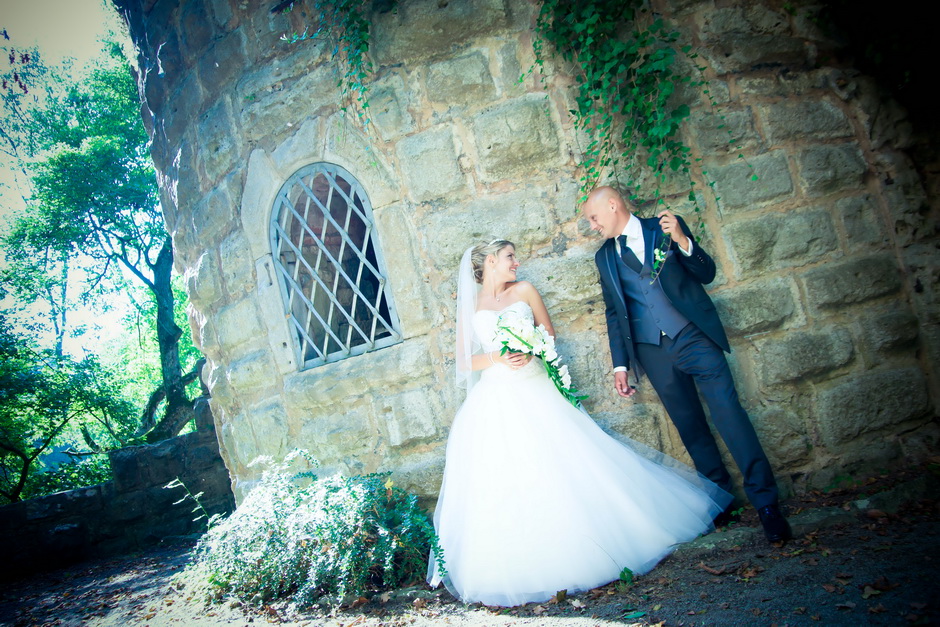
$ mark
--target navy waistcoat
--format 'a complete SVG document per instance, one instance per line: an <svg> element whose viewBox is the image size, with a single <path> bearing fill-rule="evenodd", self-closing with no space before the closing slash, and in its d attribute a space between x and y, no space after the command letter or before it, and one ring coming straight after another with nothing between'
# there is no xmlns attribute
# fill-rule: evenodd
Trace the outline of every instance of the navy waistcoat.
<svg viewBox="0 0 940 627"><path fill-rule="evenodd" d="M631 269L617 256L618 272L622 289L625 297L635 342L660 345L661 331L673 339L690 321L674 307L664 293L659 280L651 284L652 268L645 261L640 274Z"/></svg>

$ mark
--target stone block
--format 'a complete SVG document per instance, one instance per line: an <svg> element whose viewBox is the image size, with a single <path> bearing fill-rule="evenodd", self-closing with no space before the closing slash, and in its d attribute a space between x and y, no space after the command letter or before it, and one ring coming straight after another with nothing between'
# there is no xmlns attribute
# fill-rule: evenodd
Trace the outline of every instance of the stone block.
<svg viewBox="0 0 940 627"><path fill-rule="evenodd" d="M752 209L765 204L792 196L794 189L785 152L779 150L751 158L749 163L737 160L725 165L713 167L709 170L714 176L716 194L719 194L721 207L729 212ZM758 176L758 180L751 180L754 175Z"/></svg>
<svg viewBox="0 0 940 627"><path fill-rule="evenodd" d="M379 79L370 87L369 96L369 110L371 119L383 139L389 141L403 135L411 133L415 130L415 120L410 110L413 104L415 90L406 84L401 74L395 73L386 75Z"/></svg>
<svg viewBox="0 0 940 627"><path fill-rule="evenodd" d="M823 441L829 447L836 448L855 439L861 434L879 431L923 416L931 409L925 377L919 368L873 371L862 375L847 377L831 386L820 390L817 401L819 420L818 428Z"/></svg>
<svg viewBox="0 0 940 627"><path fill-rule="evenodd" d="M897 303L895 309L878 312L872 312L860 319L863 340L871 352L884 354L902 348L911 346L919 333L919 322L916 316L903 303Z"/></svg>
<svg viewBox="0 0 940 627"><path fill-rule="evenodd" d="M428 343L427 337L419 337L406 342L368 353L293 374L284 378L284 392L282 396L288 415L297 420L305 420L309 416L336 412L335 399L342 398L346 404L371 403L375 389L391 390L430 383L434 376L434 365L431 358L436 352Z"/></svg>
<svg viewBox="0 0 940 627"><path fill-rule="evenodd" d="M426 82L428 101L439 103L449 107L457 106L485 105L491 103L497 92L495 83L489 69L489 59L478 50L468 54L429 65Z"/></svg>
<svg viewBox="0 0 940 627"><path fill-rule="evenodd" d="M701 52L719 74L744 71L767 66L805 66L809 60L808 50L801 39L790 36L788 16L763 5L749 4L742 7L720 8L708 12L703 15L701 35L704 44L701 48Z"/></svg>
<svg viewBox="0 0 940 627"><path fill-rule="evenodd" d="M424 202L464 192L467 186L466 176L462 173L457 160L458 151L453 129L449 126L444 125L407 137L398 143L397 152L404 181L413 199L418 202Z"/></svg>
<svg viewBox="0 0 940 627"><path fill-rule="evenodd" d="M373 14L371 52L379 66L443 57L476 37L492 36L511 24L504 0L468 0L442 3L437 0L415 0L399 4L395 11Z"/></svg>
<svg viewBox="0 0 940 627"><path fill-rule="evenodd" d="M276 396L273 399L248 408L246 412L247 418L252 423L252 432L256 438L255 445L262 454L271 456L275 459L282 459L292 448L292 443L289 436L289 425L286 413Z"/></svg>
<svg viewBox="0 0 940 627"><path fill-rule="evenodd" d="M763 106L759 110L768 134L768 139L771 146L790 141L799 141L811 136L813 140L852 137L854 130L846 114L837 106L826 100L806 100L798 102L785 101Z"/></svg>
<svg viewBox="0 0 940 627"><path fill-rule="evenodd" d="M340 467L353 473L366 471L364 464L378 445L380 432L374 421L372 408L367 404L343 407L333 406L333 410L312 415L300 425L298 439L321 464L321 475L326 475L326 469L330 467Z"/></svg>
<svg viewBox="0 0 940 627"><path fill-rule="evenodd" d="M227 185L216 186L202 201L190 204L194 235L197 240L203 245L204 249L210 249L216 246L223 235L237 225L235 218L237 209L236 205L229 192Z"/></svg>
<svg viewBox="0 0 940 627"><path fill-rule="evenodd" d="M241 231L237 230L222 241L219 247L220 264L223 284L231 298L237 298L246 292L252 291L255 286L254 265L247 239Z"/></svg>
<svg viewBox="0 0 940 627"><path fill-rule="evenodd" d="M499 92L513 96L522 95L526 90L523 84L518 81L521 76L523 71L519 58L519 44L515 41L511 41L498 49L497 54L500 69L498 78ZM531 46L525 52L527 61L531 52Z"/></svg>
<svg viewBox="0 0 940 627"><path fill-rule="evenodd" d="M392 292L395 304L401 304L396 308L401 325L402 332L405 339L431 332L433 328L433 317L431 303L434 297L428 288L426 269L415 261L421 257L417 246L418 232L411 208L403 203L399 203L374 212L374 216Z"/></svg>
<svg viewBox="0 0 940 627"><path fill-rule="evenodd" d="M760 380L765 385L774 385L812 378L834 370L850 362L854 354L854 348L850 334L845 329L834 327L815 331L790 331L785 334L763 339L755 343L755 361L758 365Z"/></svg>
<svg viewBox="0 0 940 627"><path fill-rule="evenodd" d="M394 482L400 487L421 497L435 502L438 495L444 470L445 460L445 453L443 445L428 453L419 455L410 455L406 458L396 457L389 460Z"/></svg>
<svg viewBox="0 0 940 627"><path fill-rule="evenodd" d="M191 303L187 306L187 311L193 335L193 339L197 347L204 355L218 359L221 357L220 352L221 348L213 319L205 315Z"/></svg>
<svg viewBox="0 0 940 627"><path fill-rule="evenodd" d="M246 297L235 301L221 309L216 316L219 341L222 347L228 354L232 354L238 348L244 345L258 345L262 335L262 326L259 320L254 298Z"/></svg>
<svg viewBox="0 0 940 627"><path fill-rule="evenodd" d="M277 371L269 352L265 350L257 350L237 359L231 359L227 365L226 372L226 379L233 390L241 399L257 399L271 393L276 389L279 382Z"/></svg>
<svg viewBox="0 0 940 627"><path fill-rule="evenodd" d="M239 91L243 94L240 109L236 108L236 115L240 116L242 140L250 144L257 143L271 145L279 142L292 133L301 121L313 115L322 114L324 110L337 108L343 97L337 83L338 78L335 66L326 64L312 67L308 73L297 76L288 76L281 80L275 80L262 87L270 78L265 76L268 80L257 79L239 86ZM256 87L256 91L248 91Z"/></svg>
<svg viewBox="0 0 940 627"><path fill-rule="evenodd" d="M192 67L204 53L214 34L211 21L207 12L207 2L188 2L181 6L179 14L181 40L184 59L187 66Z"/></svg>
<svg viewBox="0 0 940 627"><path fill-rule="evenodd" d="M244 233L249 243L253 259L258 259L271 254L269 235L269 223L275 198L285 179L284 175L278 172L268 155L263 150L257 149L250 153L242 198L240 215Z"/></svg>
<svg viewBox="0 0 940 627"><path fill-rule="evenodd" d="M235 129L228 100L224 96L199 120L197 128L200 149L195 153L196 160L206 177L205 184L210 190L223 177L231 171L242 159L239 147L240 143L235 138Z"/></svg>
<svg viewBox="0 0 940 627"><path fill-rule="evenodd" d="M271 159L281 173L291 174L308 165L321 160L325 142L325 138L320 118L310 118L303 121L296 132L285 139L271 154Z"/></svg>
<svg viewBox="0 0 940 627"><path fill-rule="evenodd" d="M806 410L798 404L789 403L785 404L774 403L748 410L749 415L762 446L771 461L773 467L781 473L794 465L809 461L812 445L806 431L805 421L802 415Z"/></svg>
<svg viewBox="0 0 940 627"><path fill-rule="evenodd" d="M240 31L235 31L215 41L198 60L197 67L198 75L203 87L207 94L215 95L229 91L240 75L249 65L244 50L244 36Z"/></svg>
<svg viewBox="0 0 940 627"><path fill-rule="evenodd" d="M817 146L801 151L798 157L798 164L801 184L808 196L820 196L844 190L861 189L868 166L858 146L854 144L836 146Z"/></svg>
<svg viewBox="0 0 940 627"><path fill-rule="evenodd" d="M259 457L267 453L258 446L258 440L255 435L252 422L250 416L243 413L230 415L229 422L223 427L221 440L223 453L229 460L230 465L234 461L235 476L242 479L249 477L247 466ZM252 472L258 472L256 467Z"/></svg>
<svg viewBox="0 0 940 627"><path fill-rule="evenodd" d="M196 305L201 308L213 305L222 297L221 278L215 251L210 250L201 254L195 262L187 267L183 276L185 282L187 294L192 304Z"/></svg>
<svg viewBox="0 0 940 627"><path fill-rule="evenodd" d="M394 154L379 150L380 143L376 142L373 131L364 131L360 122L356 121L351 114L339 112L326 121L327 137L325 149L321 160L330 163L334 163L343 167L357 178L368 196L374 210L403 199L405 192L402 185L401 176L396 173L393 164Z"/></svg>
<svg viewBox="0 0 940 627"><path fill-rule="evenodd" d="M230 0L210 0L211 7L215 25L224 31L231 30L237 24L237 20L230 3Z"/></svg>
<svg viewBox="0 0 940 627"><path fill-rule="evenodd" d="M702 154L724 154L729 153L736 154L742 150L762 145L762 140L755 128L752 110L748 107L743 109L731 110L726 110L719 114L706 110L695 110L689 121L689 127Z"/></svg>
<svg viewBox="0 0 940 627"><path fill-rule="evenodd" d="M435 438L437 435L442 411L438 396L432 389L421 388L394 393L374 400L376 413L384 418L390 445L396 448Z"/></svg>
<svg viewBox="0 0 940 627"><path fill-rule="evenodd" d="M536 246L543 244L551 238L555 225L554 217L545 210L546 194L535 195L531 189L498 194L478 195L463 204L452 205L430 213L422 222L418 235L418 240L427 257L442 265L441 272L448 277L455 276L461 255L469 247L481 241L496 238L511 238L516 246L517 252L524 260Z"/></svg>
<svg viewBox="0 0 940 627"><path fill-rule="evenodd" d="M778 328L793 315L796 310L792 286L788 279L778 278L753 283L721 291L712 295L717 310L729 336L734 337L769 331Z"/></svg>
<svg viewBox="0 0 940 627"><path fill-rule="evenodd" d="M877 209L874 199L866 194L862 196L851 196L837 200L835 204L836 213L841 221L846 234L848 248L852 250L887 244L886 230L877 214Z"/></svg>
<svg viewBox="0 0 940 627"><path fill-rule="evenodd" d="M620 411L610 412L598 412L591 415L601 428L616 439L627 437L659 451L664 449L663 427L664 411L659 404L640 403L631 405Z"/></svg>
<svg viewBox="0 0 940 627"><path fill-rule="evenodd" d="M568 317L570 309L577 315L582 313L584 302L600 298L599 278L594 260L595 245L591 244L581 247L568 249L563 256L549 256L536 258L529 261L520 258L519 278L530 281L539 291L554 321Z"/></svg>
<svg viewBox="0 0 940 627"><path fill-rule="evenodd" d="M276 276L272 256L268 254L255 263L255 273L257 280L257 291L255 295L270 350L281 375L285 375L296 371L298 367L297 340L286 318L286 307L280 285Z"/></svg>
<svg viewBox="0 0 940 627"><path fill-rule="evenodd" d="M906 155L885 152L878 155L879 170L884 171L887 176L882 188L887 206L893 219L893 238L896 246L907 246L916 241L933 237L934 230L927 218L931 215L930 203L917 169Z"/></svg>
<svg viewBox="0 0 940 627"><path fill-rule="evenodd" d="M808 301L815 307L821 309L839 308L848 305L862 302L897 292L901 286L899 269L895 260L886 254L866 257L854 258L838 263L831 263L820 266L806 272L802 277Z"/></svg>
<svg viewBox="0 0 940 627"><path fill-rule="evenodd" d="M123 493L139 489L146 485L148 479L145 464L137 450L141 447L125 447L125 448L113 450L108 453L116 490Z"/></svg>
<svg viewBox="0 0 940 627"><path fill-rule="evenodd" d="M825 210L808 209L782 214L766 214L756 219L731 223L724 227L724 236L730 247L732 258L735 262L737 276L742 277L758 276L769 271L816 262L837 248L838 242L830 214Z"/></svg>
<svg viewBox="0 0 940 627"><path fill-rule="evenodd" d="M541 171L548 167L560 165L560 147L557 126L549 111L549 104L544 95L536 94L503 103L483 112L473 120L472 125L482 180L489 182L510 179L515 181L534 171Z"/></svg>
<svg viewBox="0 0 940 627"><path fill-rule="evenodd" d="M180 145L182 139L186 131L203 110L204 96L202 89L195 76L191 76L181 81L180 85L174 90L168 99L169 103L165 110L163 117L164 121L163 129L168 144L171 148L171 153L175 153L172 148Z"/></svg>

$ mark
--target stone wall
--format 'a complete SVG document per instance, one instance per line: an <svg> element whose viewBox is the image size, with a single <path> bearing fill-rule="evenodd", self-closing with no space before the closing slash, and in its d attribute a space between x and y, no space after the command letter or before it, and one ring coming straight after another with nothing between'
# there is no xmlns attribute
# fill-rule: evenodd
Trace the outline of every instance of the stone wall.
<svg viewBox="0 0 940 627"><path fill-rule="evenodd" d="M432 497L439 486L448 427L462 398L453 386L454 275L461 251L478 239L502 236L514 240L523 265L519 274L541 289L578 386L592 395L586 405L598 422L686 460L679 440L648 384L635 401L623 402L613 392L602 305L592 256L599 243L576 213L579 142L569 120L572 80L567 68L549 64L546 79L518 77L533 64L532 42L537 3L526 0L399 0L395 10L372 15L371 126L365 129L341 111L337 70L324 43L284 44L282 33L303 31L313 18L303 1L284 15L255 0L118 0L139 50L140 84L166 218L189 294L194 335L208 360L207 377L223 453L239 499L257 476L249 462L260 454L279 456L298 446L311 450L327 472L394 471L398 484ZM793 15L780 2L655 1L699 50L720 112L695 94L687 141L715 181L719 200L705 194L704 244L719 264L719 279L710 287L732 337L732 362L741 394L786 489L828 485L838 473L858 472L925 455L936 443L938 332L937 207L928 205L922 181L904 153L910 132L900 111L869 80L848 68L830 66L833 48L800 5ZM298 370L272 263L268 226L275 197L285 180L303 165L324 161L341 165L359 179L371 198L405 339L396 346L306 371Z"/></svg>
<svg viewBox="0 0 940 627"><path fill-rule="evenodd" d="M205 521L193 521L200 514L191 512L196 505L190 500L175 505L186 493L180 488L166 489L168 483L179 476L193 494L204 492L199 501L210 514L228 513L234 509L234 500L227 471L220 457L215 432L211 430L194 432L152 445L125 448L109 453L114 479L102 484L23 501L0 508L0 537L5 538L4 565L0 578L11 579L35 572L52 569L89 558L128 553L158 542L163 538L197 533L205 530Z"/></svg>

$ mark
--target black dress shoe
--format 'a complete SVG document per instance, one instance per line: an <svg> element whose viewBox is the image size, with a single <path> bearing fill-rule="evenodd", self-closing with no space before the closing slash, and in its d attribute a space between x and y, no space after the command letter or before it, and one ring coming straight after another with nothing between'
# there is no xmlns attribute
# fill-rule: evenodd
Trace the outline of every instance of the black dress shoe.
<svg viewBox="0 0 940 627"><path fill-rule="evenodd" d="M777 504L772 504L758 509L758 514L766 536L767 540L772 543L783 542L792 539L792 531L788 522L781 512Z"/></svg>
<svg viewBox="0 0 940 627"><path fill-rule="evenodd" d="M725 509L714 517L713 522L715 528L723 527L739 520L740 516L739 510L735 509L733 504L729 504Z"/></svg>

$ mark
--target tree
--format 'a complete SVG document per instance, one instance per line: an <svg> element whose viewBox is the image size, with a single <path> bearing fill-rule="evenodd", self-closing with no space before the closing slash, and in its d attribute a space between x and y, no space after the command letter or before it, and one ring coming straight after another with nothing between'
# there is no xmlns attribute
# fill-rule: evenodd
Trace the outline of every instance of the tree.
<svg viewBox="0 0 940 627"><path fill-rule="evenodd" d="M92 416L113 430L120 424L127 424L131 406L111 389L100 375L100 369L95 359L74 360L49 349L41 349L23 334L15 331L5 312L0 312L0 498L14 503L22 498L39 459L79 416Z"/></svg>
<svg viewBox="0 0 940 627"><path fill-rule="evenodd" d="M5 242L10 265L28 270L17 274L38 275L41 269L49 284L64 290L64 282L53 278L79 263L86 274L84 290L87 294L110 283L112 289L125 289L128 277L146 286L156 306L156 331L160 356L162 385L152 394L140 420L139 434L151 442L175 436L192 417L192 403L186 396L185 385L196 378L197 372L183 374L179 353L181 329L174 319L174 295L171 283L173 249L159 209L155 174L147 153L147 138L139 118L139 100L131 71L117 44L110 44L107 60L94 69L84 81L68 84L61 94L49 93L43 105L30 112L21 130L39 139L39 148L47 152L29 166L33 188L26 210L15 222ZM40 280L34 294L50 291ZM158 421L157 414L162 402L164 411ZM61 319L53 315L54 325Z"/></svg>

